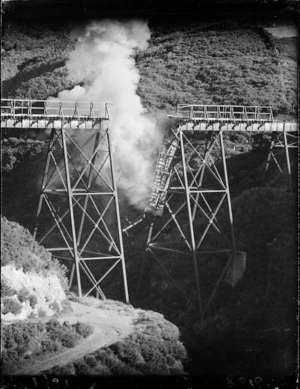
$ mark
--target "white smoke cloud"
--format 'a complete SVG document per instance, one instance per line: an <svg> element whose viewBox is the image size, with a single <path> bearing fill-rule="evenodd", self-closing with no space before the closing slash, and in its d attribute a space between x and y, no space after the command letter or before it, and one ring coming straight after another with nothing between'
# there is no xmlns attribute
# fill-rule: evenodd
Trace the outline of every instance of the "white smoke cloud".
<svg viewBox="0 0 300 389"><path fill-rule="evenodd" d="M75 82L84 86L77 86L71 91L63 91L58 96L60 100L67 100L111 102L113 104L109 108L110 122L117 183L119 188L124 189L130 203L140 208L144 206L150 194L150 190L153 164L157 149L161 143L162 135L153 122L147 118L140 99L136 92L139 79L139 74L135 64L134 55L135 49L146 49L150 33L146 23L139 21L134 21L123 23L107 20L90 24L78 37L76 46L66 65L69 72L69 77Z"/></svg>

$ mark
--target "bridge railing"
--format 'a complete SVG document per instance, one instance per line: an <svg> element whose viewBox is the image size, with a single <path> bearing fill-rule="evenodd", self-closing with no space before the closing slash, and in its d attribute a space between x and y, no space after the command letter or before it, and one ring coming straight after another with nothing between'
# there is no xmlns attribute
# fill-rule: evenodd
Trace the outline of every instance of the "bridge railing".
<svg viewBox="0 0 300 389"><path fill-rule="evenodd" d="M18 117L23 118L74 118L104 118L108 119L107 103L97 102L82 102L51 100L27 100L5 99L1 99L1 117L18 118Z"/></svg>
<svg viewBox="0 0 300 389"><path fill-rule="evenodd" d="M175 116L192 120L206 120L211 121L215 120L238 121L259 121L274 122L272 108L267 106L244 106L222 105L214 105L178 104L177 107Z"/></svg>

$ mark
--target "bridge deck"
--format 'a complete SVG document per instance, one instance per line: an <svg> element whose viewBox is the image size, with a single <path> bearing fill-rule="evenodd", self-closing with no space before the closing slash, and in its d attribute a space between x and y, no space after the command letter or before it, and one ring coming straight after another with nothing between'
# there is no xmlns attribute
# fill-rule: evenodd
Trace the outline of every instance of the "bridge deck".
<svg viewBox="0 0 300 389"><path fill-rule="evenodd" d="M77 126L81 124L93 126L97 122L109 119L107 105L107 103L95 102L79 102L52 100L27 100L1 99L1 126L4 128L47 128L61 125L62 120L65 126L66 123L71 127Z"/></svg>
<svg viewBox="0 0 300 389"><path fill-rule="evenodd" d="M108 103L94 102L81 102L50 100L27 100L1 99L1 124L2 128L38 128L42 129L62 126L62 122L71 128L83 125L87 128L92 128L97 123L109 119L107 107ZM259 106L243 106L178 104L175 115L167 115L171 118L174 118L182 122L187 124L185 130L215 131L219 131L221 128L226 131L273 132L289 131L294 132L298 131L298 126L297 122L283 122L275 121L271 107Z"/></svg>
<svg viewBox="0 0 300 389"><path fill-rule="evenodd" d="M187 130L217 131L221 129L229 131L265 131L269 132L278 131L297 131L297 122L283 122L275 121L273 115L272 108L265 106L246 106L216 105L178 104L175 115L167 115L170 117L191 125L186 127Z"/></svg>

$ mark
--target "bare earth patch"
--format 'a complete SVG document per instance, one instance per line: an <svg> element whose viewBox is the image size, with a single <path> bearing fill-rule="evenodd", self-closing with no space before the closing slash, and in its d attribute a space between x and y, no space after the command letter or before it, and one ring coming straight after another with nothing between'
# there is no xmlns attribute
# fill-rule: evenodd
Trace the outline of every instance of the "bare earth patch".
<svg viewBox="0 0 300 389"><path fill-rule="evenodd" d="M288 38L295 37L298 35L297 32L297 26L295 25L276 25L278 26L268 27L264 27L264 29L274 36L276 38Z"/></svg>
<svg viewBox="0 0 300 389"><path fill-rule="evenodd" d="M133 320L136 316L134 313L130 315L125 313L107 310L104 311L100 308L96 308L84 305L77 302L70 302L74 312L71 312L59 317L58 320L62 323L66 321L70 323L82 322L91 325L93 328L93 334L73 348L60 353L47 359L46 361L38 362L30 367L28 367L17 373L23 375L35 375L42 374L43 371L49 370L56 366L61 366L79 359L86 355L111 344L127 336L132 332L134 327Z"/></svg>

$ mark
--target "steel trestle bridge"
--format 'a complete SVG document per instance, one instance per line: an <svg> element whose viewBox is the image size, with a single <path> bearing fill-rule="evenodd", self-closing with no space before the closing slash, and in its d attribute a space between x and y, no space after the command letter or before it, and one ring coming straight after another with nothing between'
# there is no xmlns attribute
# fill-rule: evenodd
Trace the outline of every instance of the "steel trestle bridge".
<svg viewBox="0 0 300 389"><path fill-rule="evenodd" d="M173 127L170 135L165 140L158 158L153 180L152 194L145 210L152 218L139 276L139 289L145 273L148 255L158 263L188 304L193 304L193 297L197 302L197 308L202 322L221 282L225 280L234 287L245 264L245 254L237 250L234 233L232 210L223 134L228 131L266 132L273 134L265 168L266 173L272 160L281 169L274 153L276 148L284 148L290 188L292 176L289 149L298 147L298 126L296 122L279 122L274 119L271 107L251 106L179 104L174 115L169 115ZM59 258L67 257L72 261L71 284L76 270L78 293L82 296L81 279L82 275L88 278L92 286L84 295L94 292L105 299L101 285L104 280L119 263L122 269L125 300L129 302L118 197L113 166L109 128L108 104L104 103L23 100L3 99L1 103L1 127L7 129L19 128L46 129L51 130L37 214L37 224L33 234L37 240ZM223 264L221 272L213 284L211 293L207 296L202 296L200 267L208 263L211 255L215 260L219 257ZM165 260L167 255L177 260L179 254L185 267L195 274L195 284L187 286L173 277ZM195 146L190 135L195 133L202 134L202 147ZM134 222L122 230L126 232L139 223ZM168 241L169 230L172 225L172 239ZM105 269L102 262L110 264ZM97 266L90 266L92 262Z"/></svg>

